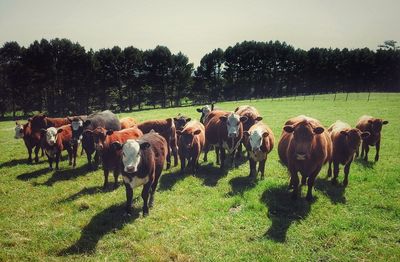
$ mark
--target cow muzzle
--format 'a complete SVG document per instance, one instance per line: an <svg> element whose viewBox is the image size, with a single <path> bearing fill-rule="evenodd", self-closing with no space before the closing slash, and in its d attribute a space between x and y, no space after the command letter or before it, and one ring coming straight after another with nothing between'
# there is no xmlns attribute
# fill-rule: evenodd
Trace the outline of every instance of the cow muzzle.
<svg viewBox="0 0 400 262"><path fill-rule="evenodd" d="M125 167L125 172L129 173L133 173L137 172L137 168L134 166L129 166Z"/></svg>
<svg viewBox="0 0 400 262"><path fill-rule="evenodd" d="M304 153L296 153L296 159L302 161L306 160L307 159L307 155Z"/></svg>

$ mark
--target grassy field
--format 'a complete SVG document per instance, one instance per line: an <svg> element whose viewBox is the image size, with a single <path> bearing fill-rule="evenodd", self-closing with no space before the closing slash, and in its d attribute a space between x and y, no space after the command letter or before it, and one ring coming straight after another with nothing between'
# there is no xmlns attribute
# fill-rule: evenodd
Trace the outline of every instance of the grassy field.
<svg viewBox="0 0 400 262"><path fill-rule="evenodd" d="M201 162L198 177L178 175L178 167L163 172L155 199L155 204L148 217L143 218L141 214L142 200L139 196L142 189L135 191L135 214L130 218L124 217L125 189L121 186L115 190L102 191L103 176L102 171L86 172L86 156L80 156L76 170L71 169L66 161L61 162L59 171L49 171L46 158L41 158L40 164L26 165L27 154L22 140L13 139L14 121L0 122L0 261L40 260L87 260L91 261L108 260L161 261L175 260L182 261L275 261L400 261L400 131L400 94L373 94L367 103L367 94L351 94L347 103L341 93L334 102L333 95L311 97L276 100L260 100L219 103L220 108L231 110L242 104L250 104L256 106L279 140L283 124L289 118L303 113L316 118L327 126L339 119L354 125L361 115L368 114L388 120L390 124L383 128L380 160L376 163L357 160L351 167L349 185L346 190L341 186L332 186L326 177L327 167L323 168L317 179L314 195L316 199L310 205L304 198L307 188L303 188L302 198L293 202L287 189L288 177L286 169L279 163L276 147L272 152L266 166L266 179L252 183L248 180L249 167L246 161L237 168L220 172L215 163L215 153L210 154L208 163ZM150 110L125 114L141 120L174 117L178 112L199 119L194 107ZM373 148L370 153L371 160L376 152ZM339 181L343 180L343 173L339 174Z"/></svg>

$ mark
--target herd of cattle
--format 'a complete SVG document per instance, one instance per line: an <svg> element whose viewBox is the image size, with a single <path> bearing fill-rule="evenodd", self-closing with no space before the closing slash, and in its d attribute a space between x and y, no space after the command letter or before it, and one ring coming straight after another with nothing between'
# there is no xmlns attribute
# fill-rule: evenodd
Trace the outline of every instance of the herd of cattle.
<svg viewBox="0 0 400 262"><path fill-rule="evenodd" d="M186 165L192 169L193 175L197 172L200 154L204 150L204 161L207 161L207 153L214 146L217 164L224 168L226 153L230 154L231 164L235 166L235 159L242 157L242 144L246 149L250 167L250 177L255 179L259 172L263 178L268 154L272 151L275 141L274 134L255 108L251 106L240 106L233 112L223 111L207 105L196 110L201 113L200 122L181 115L163 120L152 120L139 123L130 117L120 119L109 110L85 116L77 116L61 118L51 118L41 114L29 118L27 123L23 124L16 122L15 138L23 138L29 155L28 161L32 163L32 150L35 154L35 163L39 160L39 150L45 151L49 164L49 169L53 170L53 161L58 170L61 153L65 149L68 153L69 164L75 167L79 143L86 154L89 168L97 168L101 161L104 172L104 183L102 187L107 188L109 171L113 171L115 188L118 184L118 175L122 173L127 199L126 209L129 214L132 210L133 188L143 185L143 215L147 215L154 199L154 194L166 160L168 169L171 165L171 152L174 158L174 166L178 166L178 156L181 164L181 173L185 171ZM333 164L333 174L332 183L337 183L340 164L344 165L344 176L343 185L347 187L349 171L354 155L358 156L361 142L361 157L368 161L369 146L376 146L375 161L378 161L382 126L389 122L369 116L361 116L355 128L339 120L326 129L317 119L301 115L289 120L285 123L278 146L278 152L281 163L288 167L290 175L289 189L293 189L293 198L297 198L299 191L299 172L302 176L301 185L308 185L306 200L312 200L312 189L316 177L324 164L329 163L328 176L332 176L332 162Z"/></svg>

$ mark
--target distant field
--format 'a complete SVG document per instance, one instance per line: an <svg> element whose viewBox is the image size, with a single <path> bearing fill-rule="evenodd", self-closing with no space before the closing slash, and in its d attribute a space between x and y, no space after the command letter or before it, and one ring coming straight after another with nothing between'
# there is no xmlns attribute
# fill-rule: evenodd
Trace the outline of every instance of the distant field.
<svg viewBox="0 0 400 262"><path fill-rule="evenodd" d="M198 177L178 175L179 167L163 172L155 198L155 204L148 217L143 218L141 212L142 200L140 196L141 188L135 191L135 214L130 218L124 217L125 191L124 186L105 192L101 190L103 179L103 171L86 172L86 156L79 157L77 168L72 170L66 161L61 162L59 171L48 171L47 159L41 158L40 164L26 165L27 154L23 141L13 139L14 121L0 122L0 261L39 260L83 260L96 261L103 260L166 261L170 260L187 261L257 261L400 261L400 94L373 93L367 103L367 94L351 94L346 102L346 94L339 94L334 102L333 95L314 96L280 99L273 99L218 103L217 107L233 111L238 105L250 104L256 107L279 139L283 124L288 118L301 114L309 115L318 119L327 126L339 119L354 125L361 115L368 114L388 120L389 124L383 128L380 160L376 163L356 160L351 168L348 188L332 186L326 177L327 167L323 168L317 179L314 195L316 199L311 205L304 199L306 188L298 201L292 201L287 190L288 176L286 169L279 163L276 147L272 152L266 166L266 178L254 184L247 179L249 167L246 161L237 168L220 172L215 163L215 153L210 154L208 163L201 162ZM180 113L198 119L199 115L193 107L148 110L120 115L133 117L142 120L172 117ZM370 160L375 155L375 149L370 149ZM343 179L342 167L339 182Z"/></svg>

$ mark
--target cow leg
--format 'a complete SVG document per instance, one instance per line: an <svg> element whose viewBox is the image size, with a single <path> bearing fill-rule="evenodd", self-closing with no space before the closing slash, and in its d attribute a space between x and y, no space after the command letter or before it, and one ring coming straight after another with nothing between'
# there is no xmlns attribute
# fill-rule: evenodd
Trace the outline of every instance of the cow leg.
<svg viewBox="0 0 400 262"><path fill-rule="evenodd" d="M176 167L178 164L178 150L176 145L175 145L172 147L172 151L174 159L174 166Z"/></svg>
<svg viewBox="0 0 400 262"><path fill-rule="evenodd" d="M343 185L345 188L348 184L348 177L351 164L353 160L351 160L345 165L344 170L344 176Z"/></svg>
<svg viewBox="0 0 400 262"><path fill-rule="evenodd" d="M92 170L91 169L93 168L91 158L91 154L87 152L86 152L88 163L88 169Z"/></svg>
<svg viewBox="0 0 400 262"><path fill-rule="evenodd" d="M242 156L242 144L241 141L239 145L236 153L235 156L236 159L240 159Z"/></svg>
<svg viewBox="0 0 400 262"><path fill-rule="evenodd" d="M327 177L331 177L332 175L332 160L329 160L329 164Z"/></svg>
<svg viewBox="0 0 400 262"><path fill-rule="evenodd" d="M118 177L120 173L120 170L117 163L117 167L115 167L113 172L114 178L114 189L118 188Z"/></svg>
<svg viewBox="0 0 400 262"><path fill-rule="evenodd" d="M308 177L308 182L307 180L308 187L308 189L307 193L306 198L307 201L311 201L313 200L312 191L313 185L314 187L314 182L321 168L320 166L315 172Z"/></svg>
<svg viewBox="0 0 400 262"><path fill-rule="evenodd" d="M59 162L61 154L61 152L57 152L56 155L56 160L55 158L56 166L56 170L59 170Z"/></svg>
<svg viewBox="0 0 400 262"><path fill-rule="evenodd" d="M291 173L290 186L291 184L293 188L292 197L293 200L297 199L299 191L299 178L297 174L297 171L291 170L290 173Z"/></svg>
<svg viewBox="0 0 400 262"><path fill-rule="evenodd" d="M149 213L149 208L148 203L149 195L151 187L151 183L150 181L144 185L143 188L141 196L142 196L143 202L143 216L147 216Z"/></svg>
<svg viewBox="0 0 400 262"><path fill-rule="evenodd" d="M133 190L130 184L129 183L125 183L126 195L127 200L126 205L126 212L129 214L133 213L132 212L132 206L133 194Z"/></svg>
<svg viewBox="0 0 400 262"><path fill-rule="evenodd" d="M186 164L186 160L185 156L182 155L184 154L181 154L180 159L181 164L181 168L180 173L183 174L184 172L184 171Z"/></svg>
<svg viewBox="0 0 400 262"><path fill-rule="evenodd" d="M380 140L379 139L376 143L375 148L376 146L376 150L375 161L378 161L379 159L380 144Z"/></svg>
<svg viewBox="0 0 400 262"><path fill-rule="evenodd" d="M359 147L361 146L358 146L355 153L356 157L360 156L359 155Z"/></svg>
<svg viewBox="0 0 400 262"><path fill-rule="evenodd" d="M77 167L76 166L76 160L78 148L78 144L75 144L73 147L73 168Z"/></svg>
<svg viewBox="0 0 400 262"><path fill-rule="evenodd" d="M28 155L28 163L32 163L32 148L31 147L27 147Z"/></svg>
<svg viewBox="0 0 400 262"><path fill-rule="evenodd" d="M205 142L204 149L204 154L203 161L206 162L207 162L207 155L209 150L209 146L207 142Z"/></svg>
<svg viewBox="0 0 400 262"><path fill-rule="evenodd" d="M72 153L72 148L69 148L67 149L69 161L69 165L72 165L72 162L73 158L72 160L73 151Z"/></svg>
<svg viewBox="0 0 400 262"><path fill-rule="evenodd" d="M302 186L306 185L307 181L307 176L306 176L302 174L301 177L301 186Z"/></svg>
<svg viewBox="0 0 400 262"><path fill-rule="evenodd" d="M262 180L264 179L265 167L265 166L267 159L265 159L259 162L258 172L262 173L261 174L261 178Z"/></svg>
<svg viewBox="0 0 400 262"><path fill-rule="evenodd" d="M53 162L53 158L48 156L49 168L51 170L53 170L52 164Z"/></svg>
<svg viewBox="0 0 400 262"><path fill-rule="evenodd" d="M103 189L106 189L107 188L108 180L109 172L108 168L104 167L103 166L104 172L104 180Z"/></svg>
<svg viewBox="0 0 400 262"><path fill-rule="evenodd" d="M97 151L96 150L94 157L94 166L93 166L95 170L98 168L99 164L99 159L100 157Z"/></svg>
<svg viewBox="0 0 400 262"><path fill-rule="evenodd" d="M368 161L369 146L368 144L364 143L364 147L365 153L364 160L367 161Z"/></svg>
<svg viewBox="0 0 400 262"><path fill-rule="evenodd" d="M169 169L171 166L171 150L170 145L167 145L167 155L166 157L167 165L166 169Z"/></svg>
<svg viewBox="0 0 400 262"><path fill-rule="evenodd" d="M332 184L334 185L338 184L338 180L339 168L339 163L334 161L333 164L333 177L331 181Z"/></svg>
<svg viewBox="0 0 400 262"><path fill-rule="evenodd" d="M217 146L215 146L216 160L216 164L219 165L220 165L220 148Z"/></svg>
<svg viewBox="0 0 400 262"><path fill-rule="evenodd" d="M224 167L224 166L226 155L225 149L221 146L219 150L220 150L220 168L223 169Z"/></svg>
<svg viewBox="0 0 400 262"><path fill-rule="evenodd" d="M155 194L159 179L160 175L161 177L162 169L160 169L156 168L155 173L155 177L154 181L151 186L150 194L149 205L150 208L153 207L154 201L154 194Z"/></svg>
<svg viewBox="0 0 400 262"><path fill-rule="evenodd" d="M360 157L363 158L364 156L364 151L365 143L366 142L362 141L361 146L361 153Z"/></svg>
<svg viewBox="0 0 400 262"><path fill-rule="evenodd" d="M35 152L35 162L38 163L39 161L39 156L38 158L39 150L42 148L38 145L37 145L34 150ZM42 150L43 152L43 149Z"/></svg>
<svg viewBox="0 0 400 262"><path fill-rule="evenodd" d="M250 170L249 177L255 179L256 177L256 162L251 158L249 158L249 162Z"/></svg>

